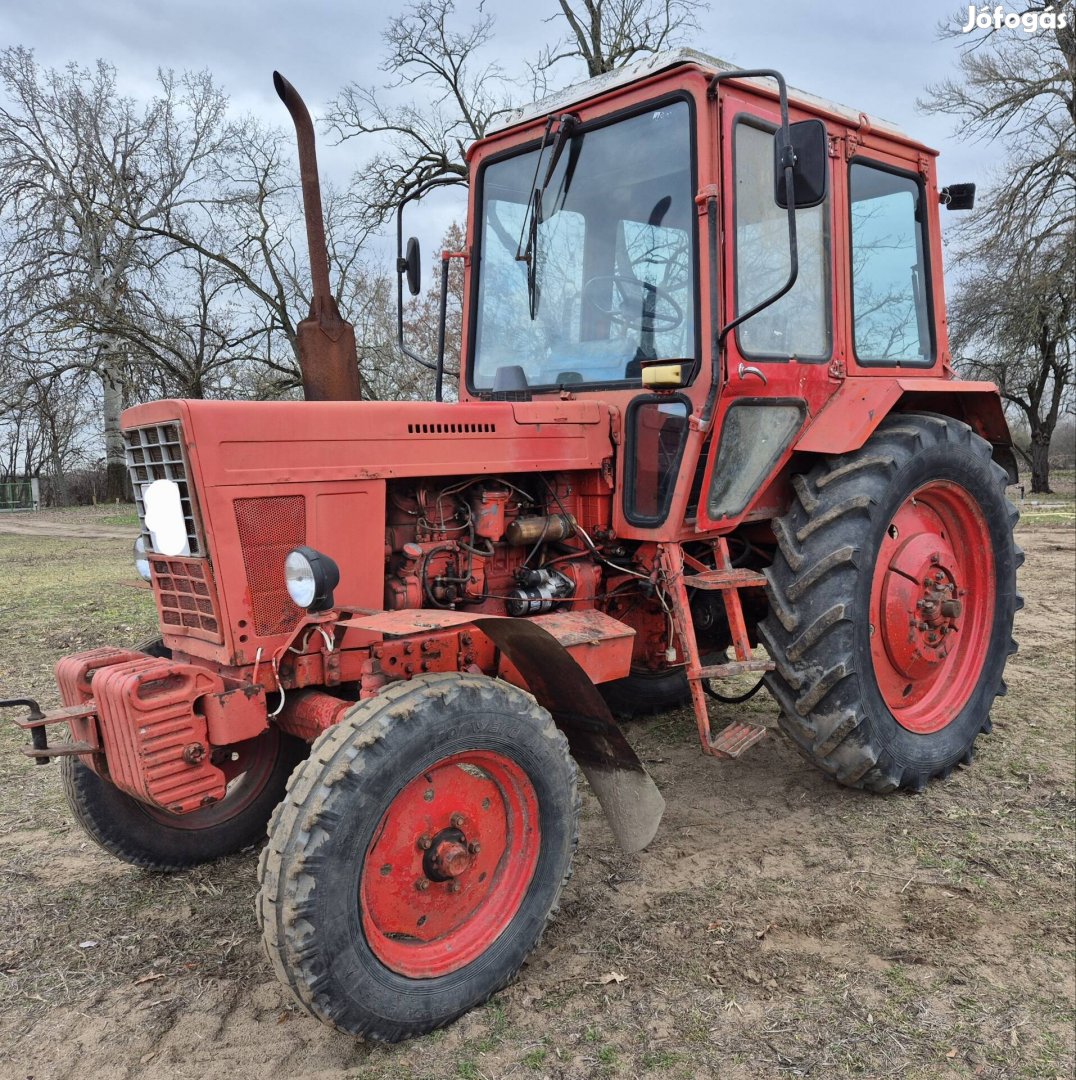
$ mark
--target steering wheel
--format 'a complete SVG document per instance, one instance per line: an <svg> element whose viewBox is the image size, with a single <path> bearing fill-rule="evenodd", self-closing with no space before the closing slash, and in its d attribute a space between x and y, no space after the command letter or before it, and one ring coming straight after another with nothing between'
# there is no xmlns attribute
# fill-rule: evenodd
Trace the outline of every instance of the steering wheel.
<svg viewBox="0 0 1076 1080"><path fill-rule="evenodd" d="M683 322L684 311L667 289L631 276L613 274L592 277L583 286L581 297L585 304L612 322L649 333L674 329ZM611 298L607 304L603 302L611 292Z"/></svg>

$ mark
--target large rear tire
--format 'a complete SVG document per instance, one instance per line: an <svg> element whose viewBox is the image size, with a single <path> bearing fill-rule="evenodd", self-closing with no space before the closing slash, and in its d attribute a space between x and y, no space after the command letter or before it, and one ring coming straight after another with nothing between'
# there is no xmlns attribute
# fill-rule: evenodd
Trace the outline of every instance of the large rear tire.
<svg viewBox="0 0 1076 1080"><path fill-rule="evenodd" d="M1024 558L1012 539L1017 513L1005 498L1006 473L991 460L991 447L964 424L941 415L907 414L888 418L860 450L828 459L793 480L796 496L789 512L774 523L779 549L767 576L770 613L760 626L760 636L776 664L765 682L781 707L781 726L808 759L843 784L885 793L902 787L920 791L932 777L947 777L957 763L971 763L976 736L990 730L989 712L995 697L1005 692L1003 673L1007 657L1017 649L1012 637L1013 615L1023 603L1016 590L1016 570Z"/></svg>
<svg viewBox="0 0 1076 1080"><path fill-rule="evenodd" d="M532 697L507 683L476 675L436 674L397 684L357 706L318 740L270 825L270 842L261 859L258 913L268 954L277 975L307 1012L349 1034L391 1043L426 1033L449 1023L508 984L537 943L568 876L577 840L579 808L575 768L562 734Z"/></svg>
<svg viewBox="0 0 1076 1080"><path fill-rule="evenodd" d="M263 735L234 747L240 758L231 765L235 773L224 797L212 806L179 816L141 803L96 774L76 756L63 756L60 760L61 784L73 815L90 837L109 853L139 868L157 871L174 871L209 862L262 842L267 822L283 796L291 773L307 752L307 744L271 726Z"/></svg>

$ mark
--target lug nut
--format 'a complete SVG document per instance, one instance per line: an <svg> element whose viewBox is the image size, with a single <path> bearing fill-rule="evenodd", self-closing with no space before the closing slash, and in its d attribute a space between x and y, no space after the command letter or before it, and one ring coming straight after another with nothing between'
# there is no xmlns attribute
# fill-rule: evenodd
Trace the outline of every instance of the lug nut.
<svg viewBox="0 0 1076 1080"><path fill-rule="evenodd" d="M472 842L468 845L468 849L471 854L478 854L481 850L481 846L479 842Z"/></svg>
<svg viewBox="0 0 1076 1080"><path fill-rule="evenodd" d="M464 819L462 815L456 813L451 816L450 821L451 826L458 829L463 827Z"/></svg>
<svg viewBox="0 0 1076 1080"><path fill-rule="evenodd" d="M460 888L459 884L455 879L449 883L448 888L448 892L453 893L459 892Z"/></svg>
<svg viewBox="0 0 1076 1080"><path fill-rule="evenodd" d="M424 834L417 839L417 846L422 850L427 850L432 846L432 841L429 836Z"/></svg>
<svg viewBox="0 0 1076 1080"><path fill-rule="evenodd" d="M424 878L416 880L415 887L418 891L422 892L427 890L429 886L429 880Z"/></svg>

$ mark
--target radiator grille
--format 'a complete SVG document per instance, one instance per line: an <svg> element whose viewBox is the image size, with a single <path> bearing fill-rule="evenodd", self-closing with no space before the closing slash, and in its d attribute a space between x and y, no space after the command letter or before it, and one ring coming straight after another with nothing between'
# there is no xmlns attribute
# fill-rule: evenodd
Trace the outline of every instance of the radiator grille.
<svg viewBox="0 0 1076 1080"><path fill-rule="evenodd" d="M303 612L289 597L284 579L284 560L292 549L305 543L306 537L304 496L268 496L233 500L256 632L264 636L288 632L296 626Z"/></svg>
<svg viewBox="0 0 1076 1080"><path fill-rule="evenodd" d="M215 592L206 559L151 558L151 564L160 619L164 632L183 632L182 627L189 635L222 644L219 613L217 609Z"/></svg>
<svg viewBox="0 0 1076 1080"><path fill-rule="evenodd" d="M170 422L123 431L128 468L144 539L148 550L152 551L152 540L145 526L145 508L143 500L143 488L157 479L173 480L178 486L186 527L190 556L205 556L205 550L202 541L196 501L188 481L188 467L183 447L181 426L178 422Z"/></svg>

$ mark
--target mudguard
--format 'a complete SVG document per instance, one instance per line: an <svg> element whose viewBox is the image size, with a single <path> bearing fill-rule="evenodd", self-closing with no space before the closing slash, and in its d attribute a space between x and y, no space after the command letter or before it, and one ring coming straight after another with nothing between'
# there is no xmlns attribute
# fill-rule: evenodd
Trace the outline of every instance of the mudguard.
<svg viewBox="0 0 1076 1080"><path fill-rule="evenodd" d="M850 452L862 446L875 429L898 405L902 411L922 411L944 413L969 424L981 437L998 446L1011 446L1011 438L997 386L991 383L926 377L874 378L848 378L808 425L794 446L795 450L833 455Z"/></svg>
<svg viewBox="0 0 1076 1080"><path fill-rule="evenodd" d="M472 625L495 644L525 679L531 692L567 737L570 750L600 803L617 842L628 853L640 851L655 837L666 804L650 775L614 721L606 703L581 666L551 634L533 622L522 619L489 617L473 619Z"/></svg>

